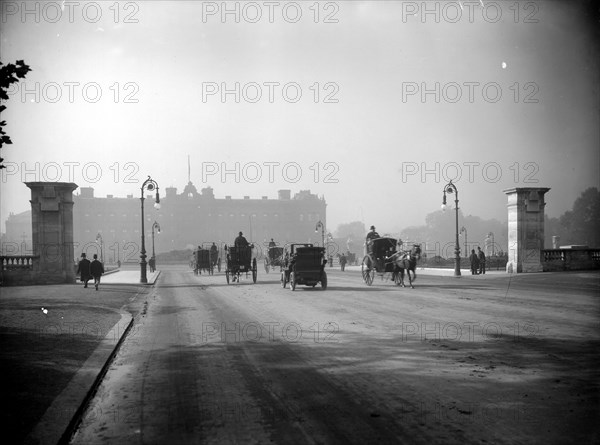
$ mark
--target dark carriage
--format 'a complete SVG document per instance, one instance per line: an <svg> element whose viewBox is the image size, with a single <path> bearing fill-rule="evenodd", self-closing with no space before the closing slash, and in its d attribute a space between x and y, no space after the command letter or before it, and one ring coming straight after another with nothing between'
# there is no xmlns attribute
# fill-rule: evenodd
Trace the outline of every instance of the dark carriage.
<svg viewBox="0 0 600 445"><path fill-rule="evenodd" d="M213 274L213 267L212 263L210 259L210 251L206 249L200 248L194 252L194 262L195 264L194 271L196 275L200 274L204 271L211 275Z"/></svg>
<svg viewBox="0 0 600 445"><path fill-rule="evenodd" d="M396 247L398 241L394 238L388 237L374 238L366 247L367 251L362 262L361 269L363 280L366 284L370 286L374 279L376 273L382 277L387 273L394 273L395 267L394 262L390 258L397 252Z"/></svg>
<svg viewBox="0 0 600 445"><path fill-rule="evenodd" d="M227 283L230 284L230 276L233 282L239 282L240 274L245 273L247 278L249 273L252 273L252 279L253 283L256 283L257 277L257 265L256 258L252 258L252 253L253 245L242 247L225 247L226 251L226 268L225 272Z"/></svg>
<svg viewBox="0 0 600 445"><path fill-rule="evenodd" d="M357 261L356 254L352 252L347 252L346 254L347 264L352 265L356 265L357 263Z"/></svg>
<svg viewBox="0 0 600 445"><path fill-rule="evenodd" d="M269 273L270 270L275 270L275 268L281 269L284 265L284 251L283 247L269 247L264 261L264 265L266 273Z"/></svg>
<svg viewBox="0 0 600 445"><path fill-rule="evenodd" d="M328 262L325 258L325 249L322 247L315 247L311 244L291 244L285 255L284 266L281 272L281 284L284 289L287 283L290 282L290 289L294 291L298 284L315 287L320 282L323 290L327 289L327 276L324 265Z"/></svg>

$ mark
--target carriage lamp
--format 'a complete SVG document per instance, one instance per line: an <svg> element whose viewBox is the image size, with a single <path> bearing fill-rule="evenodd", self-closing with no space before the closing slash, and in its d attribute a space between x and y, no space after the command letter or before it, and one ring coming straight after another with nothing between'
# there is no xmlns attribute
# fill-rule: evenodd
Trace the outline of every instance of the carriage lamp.
<svg viewBox="0 0 600 445"><path fill-rule="evenodd" d="M446 194L455 194L456 229L455 230L455 266L454 277L461 277L460 264L460 254L459 237L458 214L459 207L458 206L459 201L458 198L458 191L456 187L450 179L450 182L444 186L443 193L443 199L441 208L444 212L446 208Z"/></svg>
<svg viewBox="0 0 600 445"><path fill-rule="evenodd" d="M154 207L156 210L160 209L159 185L149 176L143 183L141 187L141 235L140 266L141 272L140 283L147 283L147 266L145 244L144 213L144 190L151 191L156 190L155 202Z"/></svg>

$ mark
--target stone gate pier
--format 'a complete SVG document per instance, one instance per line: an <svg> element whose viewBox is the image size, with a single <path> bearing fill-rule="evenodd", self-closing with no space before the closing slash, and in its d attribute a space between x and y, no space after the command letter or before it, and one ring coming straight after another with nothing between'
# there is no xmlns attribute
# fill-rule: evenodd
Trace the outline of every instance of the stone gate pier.
<svg viewBox="0 0 600 445"><path fill-rule="evenodd" d="M544 219L545 195L551 188L512 188L504 190L508 198L508 261L506 267L507 273L540 272L544 270L542 263L542 252L544 248Z"/></svg>

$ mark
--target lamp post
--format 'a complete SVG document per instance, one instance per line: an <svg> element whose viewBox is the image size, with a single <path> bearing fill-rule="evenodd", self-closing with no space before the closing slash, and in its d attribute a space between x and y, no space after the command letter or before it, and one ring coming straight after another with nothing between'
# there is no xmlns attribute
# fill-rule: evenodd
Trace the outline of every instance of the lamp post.
<svg viewBox="0 0 600 445"><path fill-rule="evenodd" d="M160 202L158 184L148 176L148 179L145 180L141 187L141 244L140 259L141 275L140 282L145 284L147 281L147 269L146 271L147 264L146 259L145 240L144 217L144 190L152 191L156 189L156 197L154 206L156 210L160 209Z"/></svg>
<svg viewBox="0 0 600 445"><path fill-rule="evenodd" d="M100 259L101 263L104 263L103 258L103 241L102 237L100 233L98 233L96 237L96 241L100 246Z"/></svg>
<svg viewBox="0 0 600 445"><path fill-rule="evenodd" d="M319 227L321 228L322 240L322 246L325 247L325 227L323 223L319 220L316 225L315 228L315 232L318 232Z"/></svg>
<svg viewBox="0 0 600 445"><path fill-rule="evenodd" d="M161 229L160 226L157 221L155 221L152 226L151 232L152 234L152 257L151 257L155 265L155 249L154 230L156 229L158 234L160 234Z"/></svg>
<svg viewBox="0 0 600 445"><path fill-rule="evenodd" d="M467 259L469 255L468 252L467 234L467 230L463 225L460 230L461 235L464 231L465 244L464 242L465 248L465 256Z"/></svg>
<svg viewBox="0 0 600 445"><path fill-rule="evenodd" d="M458 209L459 211L458 202L459 204L458 195L458 191L455 185L451 181L444 186L443 193L443 202L441 207L444 212L446 208L446 194L455 194L455 209L456 213L455 248L455 266L454 277L461 277L460 264L460 252L459 239L458 216Z"/></svg>
<svg viewBox="0 0 600 445"><path fill-rule="evenodd" d="M494 236L493 232L489 232L488 234L488 238L491 238L491 256L495 255L494 254Z"/></svg>

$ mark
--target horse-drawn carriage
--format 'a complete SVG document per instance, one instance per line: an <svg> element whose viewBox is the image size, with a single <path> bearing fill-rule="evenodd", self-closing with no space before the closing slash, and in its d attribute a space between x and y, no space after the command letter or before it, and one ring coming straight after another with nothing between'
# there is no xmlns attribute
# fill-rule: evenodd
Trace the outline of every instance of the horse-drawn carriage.
<svg viewBox="0 0 600 445"><path fill-rule="evenodd" d="M269 273L270 270L275 270L276 267L282 268L284 265L284 251L283 247L272 246L268 248L267 254L264 261L264 265L266 273Z"/></svg>
<svg viewBox="0 0 600 445"><path fill-rule="evenodd" d="M209 276L213 274L213 267L212 263L210 259L210 250L199 247L194 253L194 272L197 276L202 273L202 271L208 272Z"/></svg>
<svg viewBox="0 0 600 445"><path fill-rule="evenodd" d="M417 258L420 258L421 249L419 244L415 244L410 251L397 251L396 245L398 241L394 238L386 237L381 237L370 240L366 247L367 251L362 262L361 269L363 280L369 287L373 282L376 273L383 278L387 273L391 274L391 279L398 285L404 286L404 270L408 271L409 284L413 287L412 282L416 277L415 271ZM414 273L412 278L409 271Z"/></svg>
<svg viewBox="0 0 600 445"><path fill-rule="evenodd" d="M252 273L252 277L253 283L256 283L257 277L257 263L256 258L252 258L252 250L254 247L251 243L250 245L241 247L229 247L225 246L226 253L226 268L225 272L227 283L230 284L230 276L234 282L239 282L240 274L245 273L248 277L248 273Z"/></svg>
<svg viewBox="0 0 600 445"><path fill-rule="evenodd" d="M284 289L287 283L290 282L290 288L293 292L298 284L315 287L320 282L323 290L327 289L327 275L324 268L327 261L325 258L325 248L321 247L314 247L313 244L291 244L288 251L284 254L284 265L281 272L281 284Z"/></svg>

